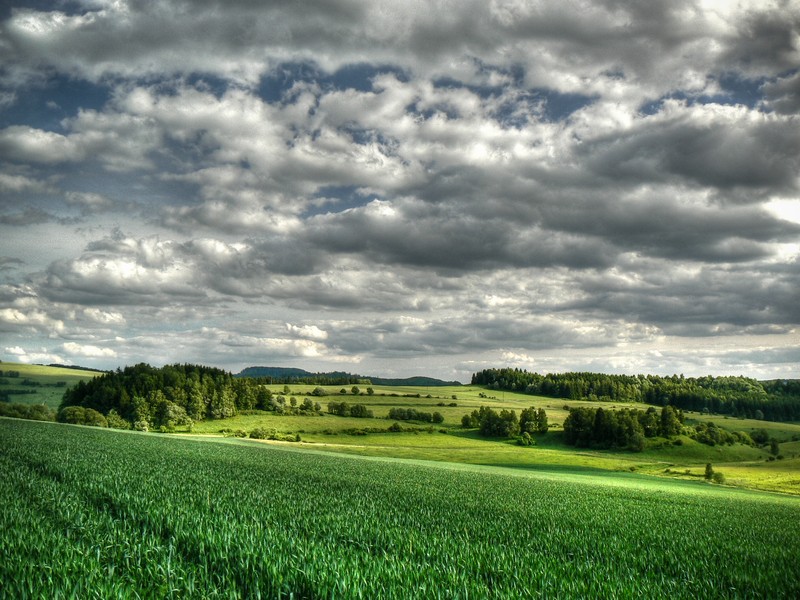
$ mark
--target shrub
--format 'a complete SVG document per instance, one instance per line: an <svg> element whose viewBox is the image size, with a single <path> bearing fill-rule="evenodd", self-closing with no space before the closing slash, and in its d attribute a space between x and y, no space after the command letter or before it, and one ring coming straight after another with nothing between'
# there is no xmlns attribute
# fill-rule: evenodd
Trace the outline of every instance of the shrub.
<svg viewBox="0 0 800 600"><path fill-rule="evenodd" d="M724 484L726 480L725 476L720 472L714 472L712 477L712 481L715 483L720 484Z"/></svg>
<svg viewBox="0 0 800 600"><path fill-rule="evenodd" d="M249 437L252 439L268 439L275 434L275 430L273 428L272 430L262 427L254 429L250 432Z"/></svg>
<svg viewBox="0 0 800 600"><path fill-rule="evenodd" d="M119 415L115 409L111 409L106 416L108 427L118 429L127 430L131 428L130 423L124 419Z"/></svg>
<svg viewBox="0 0 800 600"><path fill-rule="evenodd" d="M93 409L76 406L67 406L59 411L58 416L58 421L64 423L104 427L108 427L108 423L105 417L99 412Z"/></svg>
<svg viewBox="0 0 800 600"><path fill-rule="evenodd" d="M528 446L535 445L535 442L531 436L527 431L524 431L518 439L517 444L521 446Z"/></svg>

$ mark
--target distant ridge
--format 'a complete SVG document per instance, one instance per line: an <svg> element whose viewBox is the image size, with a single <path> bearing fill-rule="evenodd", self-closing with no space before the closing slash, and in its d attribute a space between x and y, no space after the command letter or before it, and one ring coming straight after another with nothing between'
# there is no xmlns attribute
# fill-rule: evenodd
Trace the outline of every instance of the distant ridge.
<svg viewBox="0 0 800 600"><path fill-rule="evenodd" d="M270 378L276 383L302 382L334 385L355 383L362 384L370 383L374 385L409 386L457 386L462 384L456 381L445 381L431 377L419 376L404 378L387 378L368 376L339 372L313 373L299 368L283 367L251 366L234 375L236 377L259 378Z"/></svg>
<svg viewBox="0 0 800 600"><path fill-rule="evenodd" d="M93 368L74 365L69 365L54 363L46 365L41 366L49 366L49 367L66 369L77 370L92 372L104 373L109 371Z"/></svg>

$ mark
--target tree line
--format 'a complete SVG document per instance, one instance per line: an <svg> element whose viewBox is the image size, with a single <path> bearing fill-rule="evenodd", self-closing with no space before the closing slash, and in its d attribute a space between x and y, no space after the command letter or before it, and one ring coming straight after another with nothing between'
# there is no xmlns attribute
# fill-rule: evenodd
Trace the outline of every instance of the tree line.
<svg viewBox="0 0 800 600"><path fill-rule="evenodd" d="M388 419L402 421L417 421L440 424L445 420L443 416L439 411L431 412L419 411L413 408L406 408L396 407L390 409L388 415Z"/></svg>
<svg viewBox="0 0 800 600"><path fill-rule="evenodd" d="M618 402L639 402L661 406L669 405L686 410L777 421L800 421L800 380L777 380L760 382L748 377L698 377L643 375L616 375L581 372L539 374L520 369L504 368L500 369L488 369L472 374L472 384L485 386L490 389L505 390L564 399Z"/></svg>

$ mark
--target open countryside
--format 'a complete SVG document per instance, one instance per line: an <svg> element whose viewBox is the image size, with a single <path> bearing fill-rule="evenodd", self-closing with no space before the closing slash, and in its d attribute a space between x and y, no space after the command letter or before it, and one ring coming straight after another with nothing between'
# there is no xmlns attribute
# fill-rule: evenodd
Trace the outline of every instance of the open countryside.
<svg viewBox="0 0 800 600"><path fill-rule="evenodd" d="M789 526L800 510L800 424L686 412L679 436L647 438L643 451L578 447L566 444L564 427L578 408L644 416L644 404L560 399L489 389L484 386L427 386L319 385L294 382L254 385L278 410L245 409L229 416L191 420L185 410L169 414L177 420L160 425L154 412L144 432L97 411L95 427L0 418L0 458L5 477L0 489L6 510L0 535L8 556L0 572L14 598L39 597L44 589L66 596L141 597L409 597L464 597L797 597L800 577L794 558L800 550L798 530ZM487 407L499 414L547 414L547 432L534 432L525 446L516 438L484 437L479 429L465 427L465 416L487 412ZM101 374L3 363L3 371L17 370L49 399L47 383L72 377L65 399ZM728 432L766 432L769 443L706 444L689 434L709 422ZM0 409L36 405L36 394L19 394ZM171 372L138 364L138 374ZM184 373L221 373L184 365ZM59 416L76 413L62 404Z"/></svg>

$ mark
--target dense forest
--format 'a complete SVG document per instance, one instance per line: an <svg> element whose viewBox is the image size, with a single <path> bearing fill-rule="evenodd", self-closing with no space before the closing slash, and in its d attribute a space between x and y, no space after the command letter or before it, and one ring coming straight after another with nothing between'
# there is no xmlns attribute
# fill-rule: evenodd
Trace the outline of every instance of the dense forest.
<svg viewBox="0 0 800 600"><path fill-rule="evenodd" d="M129 427L145 430L155 427L169 428L204 419L230 417L244 410L260 409L279 412L303 409L303 407L288 406L281 396L276 397L255 378L235 378L229 373L217 368L185 364L176 364L158 368L143 363L106 373L88 381L82 381L65 392L59 411L59 420L78 423L98 420L97 413L104 417L110 426Z"/></svg>
<svg viewBox="0 0 800 600"><path fill-rule="evenodd" d="M777 380L760 382L747 377L717 377L709 376L694 378L677 375L666 377L651 375L615 375L581 372L542 375L518 369L485 369L472 375L472 384L485 386L496 390L506 390L551 397L576 400L640 402L662 406L671 405L679 409L775 421L800 421L800 380Z"/></svg>

